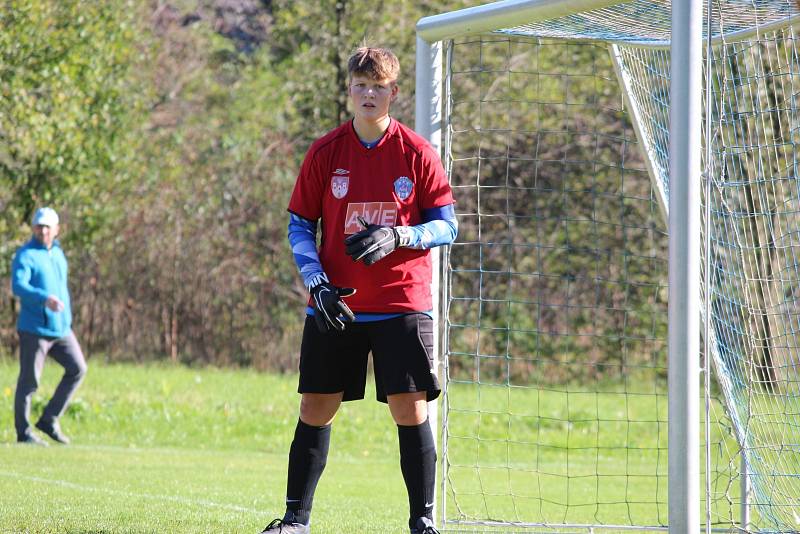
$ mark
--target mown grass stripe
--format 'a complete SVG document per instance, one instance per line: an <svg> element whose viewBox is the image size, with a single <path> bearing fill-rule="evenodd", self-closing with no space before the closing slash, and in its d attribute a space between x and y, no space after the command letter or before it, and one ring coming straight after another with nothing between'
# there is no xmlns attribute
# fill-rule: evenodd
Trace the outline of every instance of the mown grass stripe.
<svg viewBox="0 0 800 534"><path fill-rule="evenodd" d="M168 501L201 507L213 507L238 512L243 512L260 516L264 516L269 515L261 511L241 506L219 503L207 500L193 499L171 495L155 494L151 494L119 490L105 487L96 487L88 485L75 483L57 479L51 479L14 472L0 471L0 476L15 479L21 479L37 483L48 484L81 491L89 491L126 497L146 499L161 501Z"/></svg>

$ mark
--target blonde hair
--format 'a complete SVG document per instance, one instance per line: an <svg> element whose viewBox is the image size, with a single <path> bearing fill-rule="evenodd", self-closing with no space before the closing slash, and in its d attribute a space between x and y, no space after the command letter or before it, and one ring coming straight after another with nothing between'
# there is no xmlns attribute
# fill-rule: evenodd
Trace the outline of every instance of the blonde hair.
<svg viewBox="0 0 800 534"><path fill-rule="evenodd" d="M348 71L351 78L356 75L366 76L374 80L389 79L393 81L398 79L400 71L400 67L398 59L392 51L386 48L376 48L363 46L356 49L348 61Z"/></svg>

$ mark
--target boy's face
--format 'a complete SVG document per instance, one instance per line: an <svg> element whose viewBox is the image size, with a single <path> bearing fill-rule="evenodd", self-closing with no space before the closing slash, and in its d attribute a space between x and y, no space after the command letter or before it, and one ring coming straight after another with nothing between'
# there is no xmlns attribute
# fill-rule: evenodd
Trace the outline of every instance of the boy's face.
<svg viewBox="0 0 800 534"><path fill-rule="evenodd" d="M349 94L356 118L369 121L378 121L388 115L390 106L397 96L399 89L395 81L388 78L377 80L367 76L355 74L350 79Z"/></svg>

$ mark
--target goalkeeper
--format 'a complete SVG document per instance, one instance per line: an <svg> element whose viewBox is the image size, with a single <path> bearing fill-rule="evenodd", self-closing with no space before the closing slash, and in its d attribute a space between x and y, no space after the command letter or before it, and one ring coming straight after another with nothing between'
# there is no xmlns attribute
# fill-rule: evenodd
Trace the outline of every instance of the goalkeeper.
<svg viewBox="0 0 800 534"><path fill-rule="evenodd" d="M398 95L399 62L388 49L361 47L349 58L349 95L354 117L313 143L304 160L289 205L289 239L298 268L310 295L300 353L298 392L302 395L298 422L289 454L285 517L273 521L263 532L287 534L310 533L310 515L315 488L326 464L332 421L342 401L364 399L368 354L372 355L378 401L387 403L398 432L401 469L410 500L409 529L412 534L436 534L432 519L436 460L435 441L428 421L427 404L441 393L433 363L433 334L430 248L452 243L457 232L452 193L439 157L427 141L388 115L391 105ZM316 244L318 225L322 229L319 250Z"/></svg>

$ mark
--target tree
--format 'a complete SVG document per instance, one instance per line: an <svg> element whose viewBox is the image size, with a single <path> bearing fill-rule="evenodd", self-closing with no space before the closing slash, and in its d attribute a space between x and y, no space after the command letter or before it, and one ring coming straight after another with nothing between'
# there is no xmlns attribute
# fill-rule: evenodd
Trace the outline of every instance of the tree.
<svg viewBox="0 0 800 534"><path fill-rule="evenodd" d="M114 207L104 203L107 193L130 175L126 164L131 155L128 148L141 93L132 83L130 74L141 60L142 37L134 31L137 16L136 3L105 0L88 3L77 0L42 2L34 0L6 0L0 12L0 277L7 275L14 249L27 234L29 218L37 205L52 204L67 222L80 220L80 231L69 234L70 241L80 244L80 249L90 254L95 233L114 212Z"/></svg>

